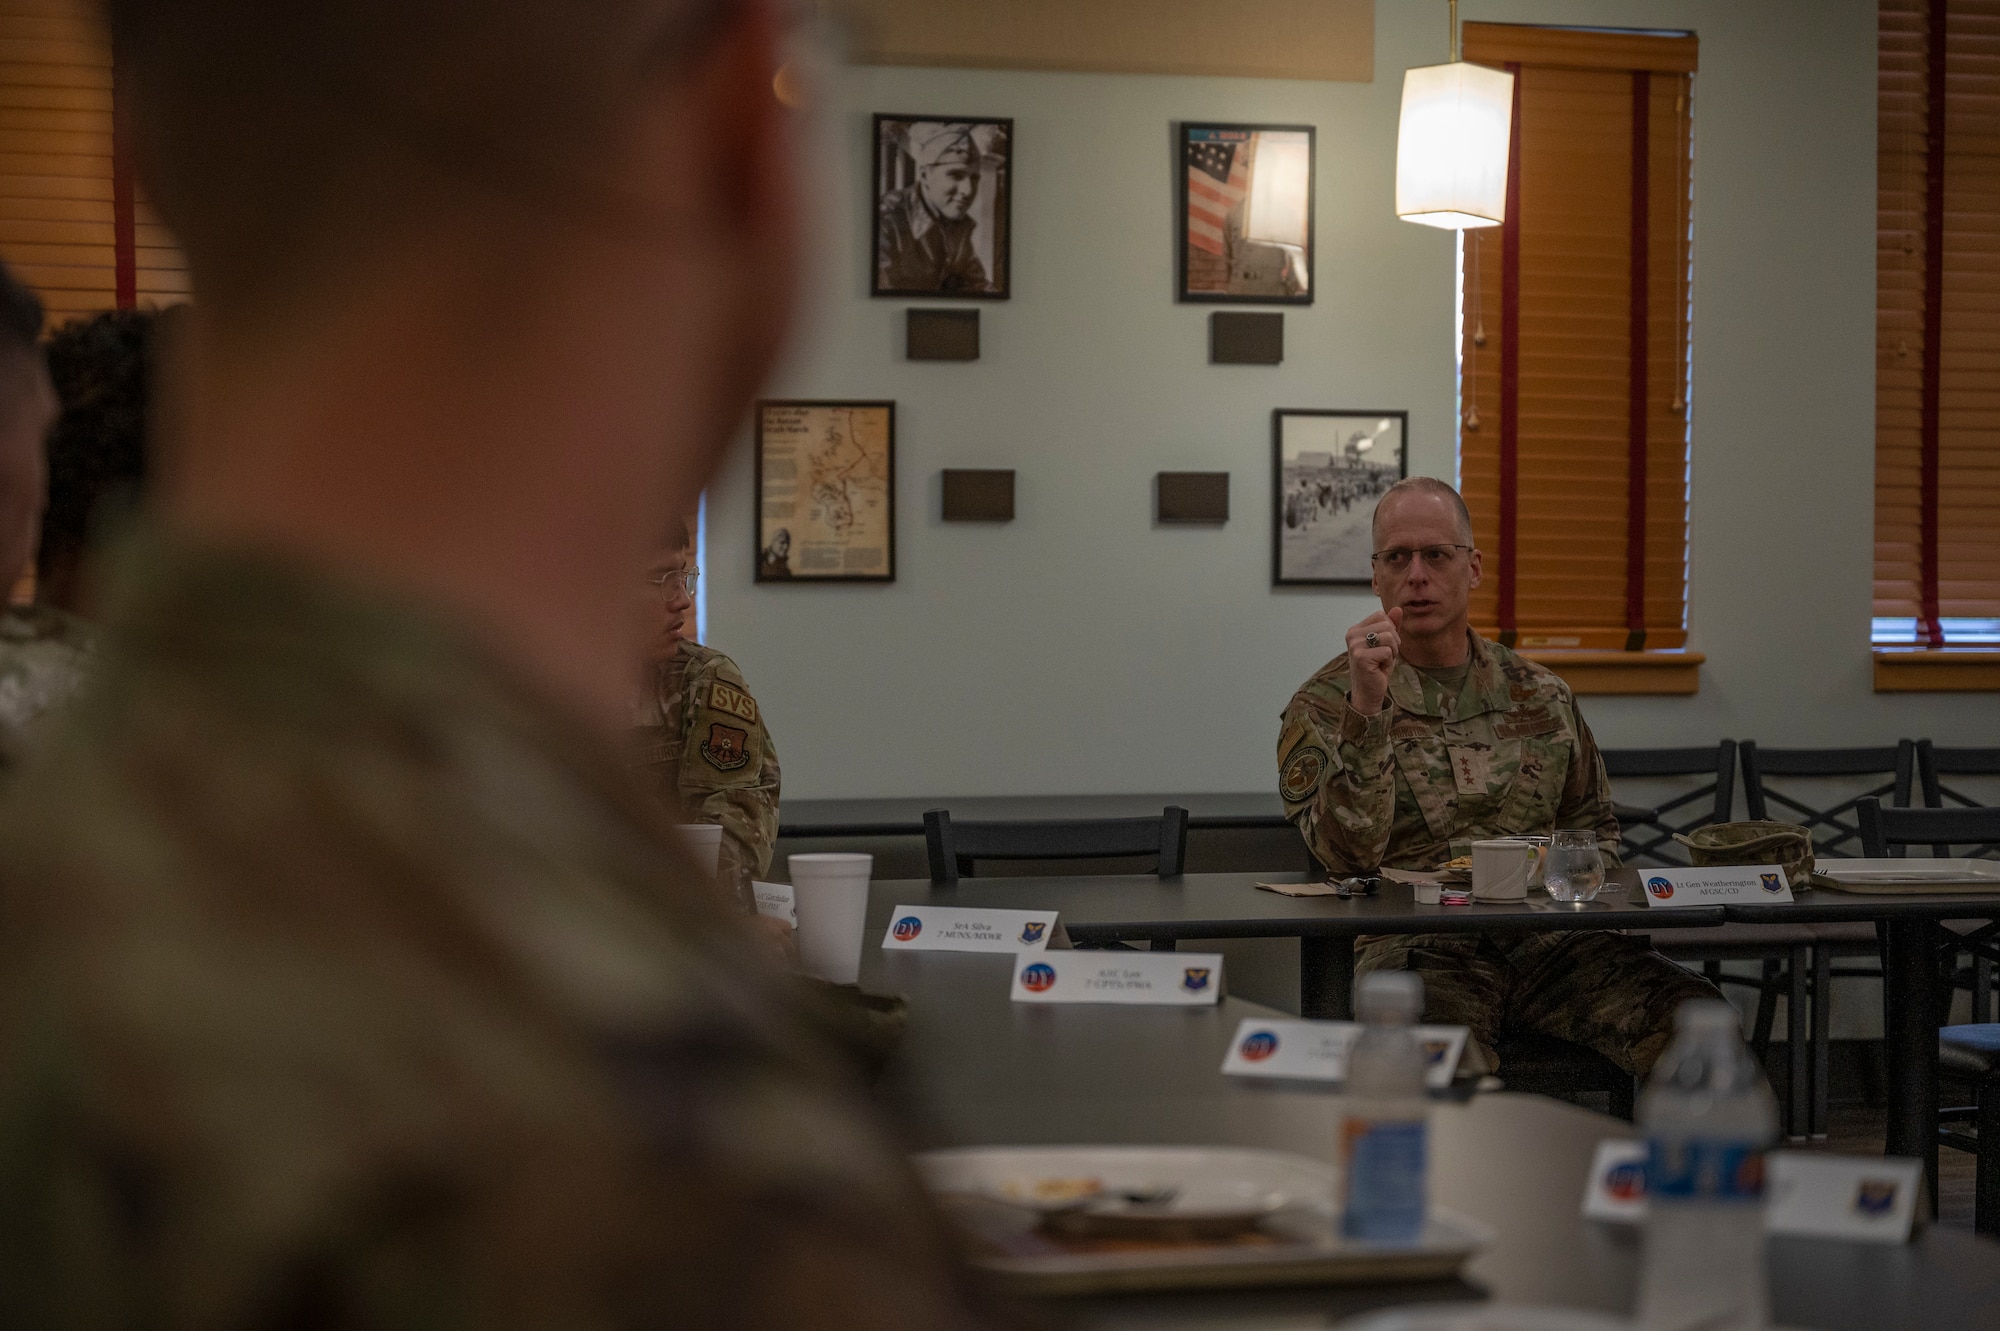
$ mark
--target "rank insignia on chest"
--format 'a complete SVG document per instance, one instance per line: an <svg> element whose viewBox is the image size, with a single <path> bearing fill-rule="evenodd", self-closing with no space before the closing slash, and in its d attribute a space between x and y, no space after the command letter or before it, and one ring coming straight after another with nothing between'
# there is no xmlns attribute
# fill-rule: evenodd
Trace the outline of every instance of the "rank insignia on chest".
<svg viewBox="0 0 2000 1331"><path fill-rule="evenodd" d="M1490 784L1492 755L1488 749L1454 746L1448 750L1457 792L1467 795L1481 795L1486 793Z"/></svg>
<svg viewBox="0 0 2000 1331"><path fill-rule="evenodd" d="M717 682L712 687L709 701L712 709L734 716L753 725L757 722L757 705L749 695L724 683Z"/></svg>
<svg viewBox="0 0 2000 1331"><path fill-rule="evenodd" d="M719 770L732 771L743 767L749 760L747 749L748 733L743 730L717 723L711 725L708 738L699 748L705 760Z"/></svg>

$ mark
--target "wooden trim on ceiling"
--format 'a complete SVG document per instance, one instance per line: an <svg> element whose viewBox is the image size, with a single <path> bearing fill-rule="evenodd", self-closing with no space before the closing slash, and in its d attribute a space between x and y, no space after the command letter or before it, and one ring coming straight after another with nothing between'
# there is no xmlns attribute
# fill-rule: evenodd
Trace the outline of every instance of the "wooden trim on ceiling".
<svg viewBox="0 0 2000 1331"><path fill-rule="evenodd" d="M1685 651L1524 650L1518 654L1555 672L1579 695L1692 695L1699 691L1699 667L1705 663L1705 653Z"/></svg>

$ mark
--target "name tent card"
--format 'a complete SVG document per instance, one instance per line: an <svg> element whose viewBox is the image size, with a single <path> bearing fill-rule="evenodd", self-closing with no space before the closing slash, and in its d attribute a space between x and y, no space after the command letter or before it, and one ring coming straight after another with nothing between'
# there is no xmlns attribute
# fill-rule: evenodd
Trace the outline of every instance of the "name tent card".
<svg viewBox="0 0 2000 1331"><path fill-rule="evenodd" d="M1783 869L1775 865L1689 867L1685 868L1644 868L1639 870L1643 903L1649 908L1675 908L1740 903L1791 903L1794 899Z"/></svg>
<svg viewBox="0 0 2000 1331"><path fill-rule="evenodd" d="M1220 1070L1226 1074L1266 1078L1282 1078L1344 1083L1348 1055L1363 1029L1359 1023L1342 1021L1266 1020L1251 1018L1241 1022ZM1463 1026L1421 1025L1412 1029L1428 1060L1426 1085L1435 1091L1449 1088L1469 1034Z"/></svg>
<svg viewBox="0 0 2000 1331"><path fill-rule="evenodd" d="M1223 958L1221 954L1062 951L1022 954L1016 967L1011 996L1018 1003L1097 1003L1196 1006L1216 1005L1222 992Z"/></svg>
<svg viewBox="0 0 2000 1331"><path fill-rule="evenodd" d="M780 919L793 928L797 927L795 895L792 885L753 881L752 888L757 914L764 917Z"/></svg>
<svg viewBox="0 0 2000 1331"><path fill-rule="evenodd" d="M883 950L918 950L1013 953L1025 950L1043 951L1057 930L1057 912L1021 910L898 905L882 942Z"/></svg>
<svg viewBox="0 0 2000 1331"><path fill-rule="evenodd" d="M1909 1239L1921 1183L1921 1162L1913 1158L1836 1155L1818 1152L1772 1151L1766 1155L1765 1231L1774 1234L1900 1244ZM1582 1213L1591 1219L1640 1224L1647 1217L1645 1142L1623 1139L1599 1142L1586 1189Z"/></svg>

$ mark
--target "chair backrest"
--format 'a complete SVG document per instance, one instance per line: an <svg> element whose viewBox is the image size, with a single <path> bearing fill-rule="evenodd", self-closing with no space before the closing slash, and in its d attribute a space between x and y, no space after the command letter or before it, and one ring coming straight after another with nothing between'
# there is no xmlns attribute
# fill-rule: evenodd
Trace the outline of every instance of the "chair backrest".
<svg viewBox="0 0 2000 1331"><path fill-rule="evenodd" d="M1607 773L1613 780L1712 775L1711 782L1656 806L1644 807L1622 804L1617 807L1621 829L1621 858L1628 864L1651 861L1683 864L1688 861L1672 837L1708 824L1729 821L1733 810L1737 744L1727 739L1712 747L1602 750ZM1666 816L1683 811L1690 815L1681 819Z"/></svg>
<svg viewBox="0 0 2000 1331"><path fill-rule="evenodd" d="M1883 807L1878 799L1870 798L1861 800L1857 809L1865 855L1872 858L1903 857L1908 846L1930 844L1934 857L1950 857L1954 846L1976 846L2000 842L2000 807L1951 808L1947 809Z"/></svg>
<svg viewBox="0 0 2000 1331"><path fill-rule="evenodd" d="M924 816L926 842L932 882L947 883L973 876L975 860L1066 860L1157 856L1159 876L1174 877L1183 873L1189 815L1185 808L1168 805L1158 817L1030 821L953 821L947 809L930 810Z"/></svg>
<svg viewBox="0 0 2000 1331"><path fill-rule="evenodd" d="M1753 741L1742 741L1740 748L1748 818L1799 823L1811 832L1817 853L1851 856L1860 853L1861 831L1856 810L1862 799L1890 796L1895 807L1909 807L1916 779L1917 745L1906 738L1894 746L1828 749L1762 749ZM1772 787L1771 778L1808 779L1883 776L1888 779L1839 803L1822 808L1802 801L1796 794Z"/></svg>
<svg viewBox="0 0 2000 1331"><path fill-rule="evenodd" d="M1918 771L1925 805L1930 808L1983 807L1982 801L1945 784L1941 778L1947 776L2000 777L2000 748L1937 747L1927 738L1916 741ZM1980 857L2000 858L2000 843L1983 843L1971 853Z"/></svg>

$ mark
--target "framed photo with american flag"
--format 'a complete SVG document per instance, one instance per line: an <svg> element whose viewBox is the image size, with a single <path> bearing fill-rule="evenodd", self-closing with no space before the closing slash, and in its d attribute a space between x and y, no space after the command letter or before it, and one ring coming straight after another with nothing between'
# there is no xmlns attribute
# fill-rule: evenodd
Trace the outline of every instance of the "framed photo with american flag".
<svg viewBox="0 0 2000 1331"><path fill-rule="evenodd" d="M1181 301L1310 305L1313 299L1315 128L1307 126L1190 123L1180 125L1180 230L1178 296Z"/></svg>

